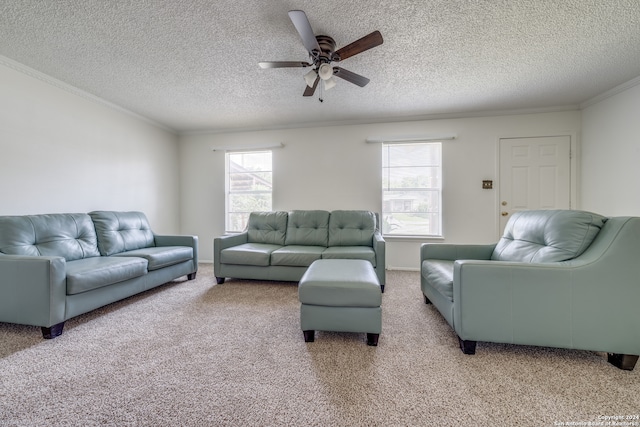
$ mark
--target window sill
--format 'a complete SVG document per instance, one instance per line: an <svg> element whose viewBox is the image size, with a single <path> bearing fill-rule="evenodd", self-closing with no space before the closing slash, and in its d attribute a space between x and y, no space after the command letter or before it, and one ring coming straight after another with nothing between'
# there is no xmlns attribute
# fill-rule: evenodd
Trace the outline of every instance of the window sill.
<svg viewBox="0 0 640 427"><path fill-rule="evenodd" d="M405 236L397 235L383 235L384 241L399 241L397 242L406 241L412 241L410 242L420 241L424 242L431 241L444 241L444 236L438 236L416 235L413 236L409 235Z"/></svg>

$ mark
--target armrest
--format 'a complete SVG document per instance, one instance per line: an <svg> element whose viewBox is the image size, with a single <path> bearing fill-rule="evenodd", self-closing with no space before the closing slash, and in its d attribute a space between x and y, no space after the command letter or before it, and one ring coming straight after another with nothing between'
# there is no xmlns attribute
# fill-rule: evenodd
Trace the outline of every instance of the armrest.
<svg viewBox="0 0 640 427"><path fill-rule="evenodd" d="M454 261L464 259L489 260L496 244L453 244L431 243L425 243L421 245L420 254L420 261L424 261L426 259L437 259Z"/></svg>
<svg viewBox="0 0 640 427"><path fill-rule="evenodd" d="M0 321L45 327L49 327L65 321L66 293L66 262L63 257L47 256L34 256L0 255Z"/></svg>
<svg viewBox="0 0 640 427"><path fill-rule="evenodd" d="M453 278L454 322L456 331L462 340L470 340L516 343L522 335L532 336L536 331L545 330L545 336L557 333L559 342L552 343L560 347L567 347L566 342L570 341L570 331L566 329L570 326L571 293L572 285L570 269L560 263L536 264L499 261L462 260L454 262Z"/></svg>
<svg viewBox="0 0 640 427"><path fill-rule="evenodd" d="M182 235L155 235L154 238L156 246L188 246L193 248L194 262L197 268L198 258L198 236Z"/></svg>
<svg viewBox="0 0 640 427"><path fill-rule="evenodd" d="M613 259L605 257L598 260L578 258L567 262L549 263L528 263L493 261L463 260L454 262L453 298L454 302L454 323L456 331L463 340L487 341L586 349L631 354L640 354L640 345L638 329L640 322L640 312L636 306L640 292L637 280L640 274L640 268L628 259Z"/></svg>
<svg viewBox="0 0 640 427"><path fill-rule="evenodd" d="M231 247L240 245L248 242L248 233L247 231L237 234L232 234L226 235L219 237L214 238L214 250L213 254L214 260L214 274L218 274L220 270L221 265L220 260L220 254L222 250Z"/></svg>
<svg viewBox="0 0 640 427"><path fill-rule="evenodd" d="M220 251L227 248L240 245L248 242L248 235L247 231L242 233L225 235L218 237L214 239L214 254L219 252L216 250L216 246Z"/></svg>
<svg viewBox="0 0 640 427"><path fill-rule="evenodd" d="M378 230L374 233L373 240L373 249L375 253L378 276L382 286L384 286L386 281L386 243L380 231Z"/></svg>

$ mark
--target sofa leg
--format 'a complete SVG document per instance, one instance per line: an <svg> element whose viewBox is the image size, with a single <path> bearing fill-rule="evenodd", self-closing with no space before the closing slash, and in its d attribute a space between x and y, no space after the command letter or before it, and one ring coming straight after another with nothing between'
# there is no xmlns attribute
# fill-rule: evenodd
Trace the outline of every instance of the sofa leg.
<svg viewBox="0 0 640 427"><path fill-rule="evenodd" d="M370 346L378 346L379 334L375 333L367 333L367 345Z"/></svg>
<svg viewBox="0 0 640 427"><path fill-rule="evenodd" d="M463 340L459 337L458 336L459 344L461 349L464 354L472 355L475 354L476 346L476 341L467 340Z"/></svg>
<svg viewBox="0 0 640 427"><path fill-rule="evenodd" d="M44 339L52 339L62 334L65 321L57 324L50 327L41 327L42 333Z"/></svg>
<svg viewBox="0 0 640 427"><path fill-rule="evenodd" d="M194 280L196 277L196 272L192 273L191 273L187 275L187 279L190 280Z"/></svg>
<svg viewBox="0 0 640 427"><path fill-rule="evenodd" d="M629 370L629 371L633 370L637 361L639 357L638 355L619 354L613 353L609 353L607 358L608 362L620 369L625 370Z"/></svg>
<svg viewBox="0 0 640 427"><path fill-rule="evenodd" d="M424 298L425 305L426 304L431 304L431 302L426 295L423 294Z"/></svg>
<svg viewBox="0 0 640 427"><path fill-rule="evenodd" d="M314 342L315 331L313 330L304 330L303 333L305 342Z"/></svg>
<svg viewBox="0 0 640 427"><path fill-rule="evenodd" d="M217 284L223 284L225 281L225 277L216 277L216 280Z"/></svg>

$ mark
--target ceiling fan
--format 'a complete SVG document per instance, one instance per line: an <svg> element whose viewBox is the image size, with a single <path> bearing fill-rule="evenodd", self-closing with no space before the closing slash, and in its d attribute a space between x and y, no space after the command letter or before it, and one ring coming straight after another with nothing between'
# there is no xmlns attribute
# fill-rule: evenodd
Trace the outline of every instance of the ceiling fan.
<svg viewBox="0 0 640 427"><path fill-rule="evenodd" d="M338 62L382 44L383 40L380 31L375 31L337 50L334 39L325 35L315 35L304 11L298 10L290 10L288 14L296 29L300 35L303 43L309 54L310 61L282 61L260 62L259 66L264 69L273 68L283 68L292 67L296 68L313 67L313 69L303 76L307 85L302 96L313 96L318 85L321 80L325 91L336 85L335 76L362 87L369 83L370 79L337 66L332 66L331 62ZM322 96L319 101L323 101Z"/></svg>

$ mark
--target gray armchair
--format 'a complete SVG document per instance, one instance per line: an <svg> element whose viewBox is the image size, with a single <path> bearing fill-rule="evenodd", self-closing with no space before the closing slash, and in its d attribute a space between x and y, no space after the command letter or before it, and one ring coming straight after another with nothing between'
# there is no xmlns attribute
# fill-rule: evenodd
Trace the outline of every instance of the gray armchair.
<svg viewBox="0 0 640 427"><path fill-rule="evenodd" d="M609 361L621 369L632 370L640 354L640 311L637 306L640 301L640 217L621 217L607 218L587 212L564 210L560 211L525 211L514 214L507 225L503 236L497 244L481 245L425 244L421 246L421 288L427 304L432 303L457 333L463 353L474 355L477 341L567 348L607 352Z"/></svg>

